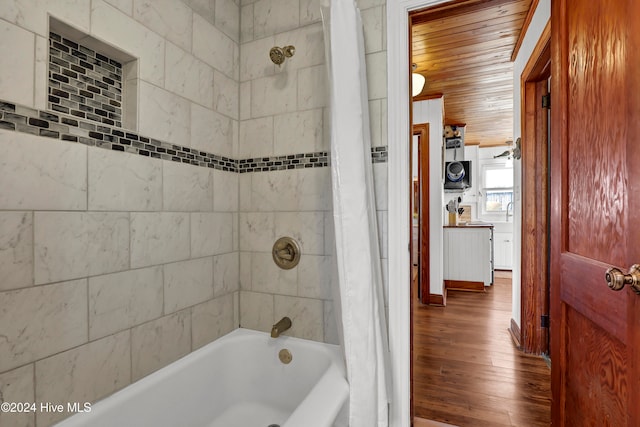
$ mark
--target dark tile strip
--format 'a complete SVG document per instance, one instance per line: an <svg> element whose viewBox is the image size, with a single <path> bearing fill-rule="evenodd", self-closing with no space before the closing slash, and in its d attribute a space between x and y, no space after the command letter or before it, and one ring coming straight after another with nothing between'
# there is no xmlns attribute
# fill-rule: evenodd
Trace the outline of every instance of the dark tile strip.
<svg viewBox="0 0 640 427"><path fill-rule="evenodd" d="M0 100L0 129L10 130L103 148L115 151L121 151L159 159L191 164L197 166L238 173L248 173L326 167L330 164L329 153L325 151L242 159L235 159L146 137L117 127L94 123L70 116L37 110ZM372 147L371 154L373 163L387 162L387 147Z"/></svg>

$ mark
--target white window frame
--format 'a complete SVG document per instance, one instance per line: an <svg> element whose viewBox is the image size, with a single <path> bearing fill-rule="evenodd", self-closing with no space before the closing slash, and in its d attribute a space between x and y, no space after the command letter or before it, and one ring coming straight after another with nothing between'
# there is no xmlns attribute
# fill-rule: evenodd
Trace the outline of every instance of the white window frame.
<svg viewBox="0 0 640 427"><path fill-rule="evenodd" d="M511 169L513 175L513 166L506 168L504 159L492 159L490 160L486 160L481 163L480 176L480 189L481 197L479 201L480 206L479 215L482 219L494 221L506 221L507 211L503 209L498 211L487 211L486 208L487 193L490 191L495 191L512 192L512 202L514 199L514 191L513 180L512 182L512 186L508 187L492 187L490 188L486 186L486 170L507 169Z"/></svg>

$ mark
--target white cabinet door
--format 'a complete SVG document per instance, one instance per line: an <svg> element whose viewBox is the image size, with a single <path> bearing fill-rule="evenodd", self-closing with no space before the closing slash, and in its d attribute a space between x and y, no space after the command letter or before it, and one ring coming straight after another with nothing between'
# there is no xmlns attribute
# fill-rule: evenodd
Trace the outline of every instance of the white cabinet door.
<svg viewBox="0 0 640 427"><path fill-rule="evenodd" d="M444 231L444 280L483 282L487 286L491 285L493 281L492 250L491 229L484 227L458 227L450 228L446 227Z"/></svg>
<svg viewBox="0 0 640 427"><path fill-rule="evenodd" d="M496 269L500 269L511 270L513 263L513 250L512 233L504 232L494 232L495 266Z"/></svg>

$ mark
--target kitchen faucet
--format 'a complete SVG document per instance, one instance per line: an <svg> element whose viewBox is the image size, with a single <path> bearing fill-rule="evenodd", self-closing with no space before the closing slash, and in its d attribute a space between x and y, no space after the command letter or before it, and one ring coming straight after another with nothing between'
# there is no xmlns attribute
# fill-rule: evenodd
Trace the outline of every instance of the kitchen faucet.
<svg viewBox="0 0 640 427"><path fill-rule="evenodd" d="M512 216L514 215L512 213L510 216L509 212L511 207L512 209L513 205L513 201L512 201L508 203L506 209L506 222L509 222L509 217Z"/></svg>

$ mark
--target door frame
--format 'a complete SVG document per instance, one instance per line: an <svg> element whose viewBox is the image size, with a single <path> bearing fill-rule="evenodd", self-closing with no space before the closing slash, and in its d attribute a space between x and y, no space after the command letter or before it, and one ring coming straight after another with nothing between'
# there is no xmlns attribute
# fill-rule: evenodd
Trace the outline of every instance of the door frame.
<svg viewBox="0 0 640 427"><path fill-rule="evenodd" d="M420 289L420 302L423 304L430 304L431 299L430 288L430 253L429 248L430 244L429 203L429 174L430 170L429 165L429 123L423 123L412 125L412 136L419 136L418 155L417 163L418 165L418 189L419 195L418 218L418 231L419 235L418 244L418 254L419 264L418 285ZM413 229L411 226L411 249L413 252ZM413 155L413 138L411 142L410 152L411 158ZM412 180L413 174L413 170L410 171L410 180ZM412 191L412 204L414 195ZM426 149L422 144L426 143ZM412 162L409 167L412 169Z"/></svg>
<svg viewBox="0 0 640 427"><path fill-rule="evenodd" d="M550 189L548 179L549 166L547 154L548 146L548 129L547 110L541 107L541 96L547 93L547 81L550 76L551 58L550 50L551 40L551 24L549 19L521 75L521 82L522 186L521 248L528 248L521 251L521 327L512 319L510 332L519 347L527 353L539 354L548 353L549 329L542 326L541 317L549 314L548 225L548 197Z"/></svg>

